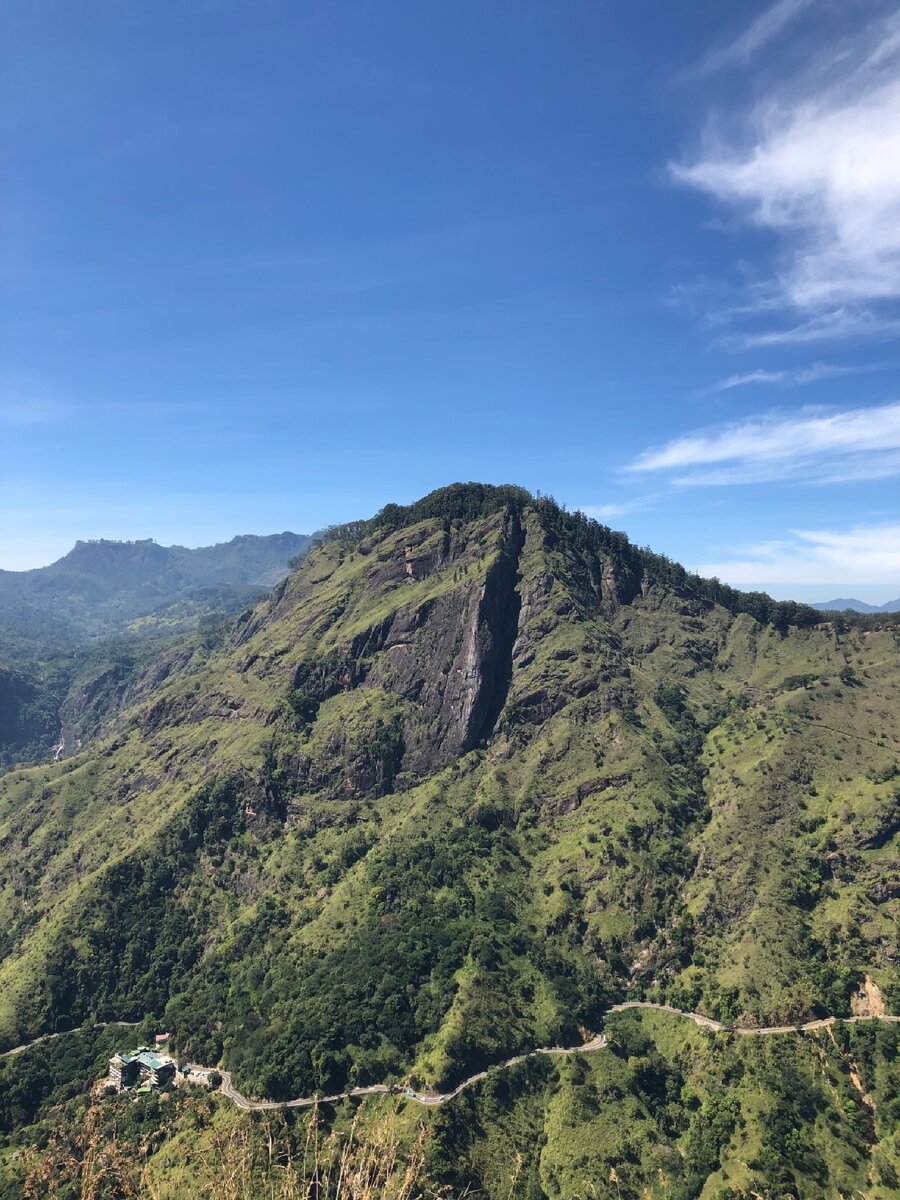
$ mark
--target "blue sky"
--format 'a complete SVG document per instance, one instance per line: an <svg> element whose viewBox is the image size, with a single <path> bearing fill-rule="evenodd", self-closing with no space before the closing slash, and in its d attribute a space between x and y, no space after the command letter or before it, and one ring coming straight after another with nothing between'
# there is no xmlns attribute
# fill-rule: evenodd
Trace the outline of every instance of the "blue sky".
<svg viewBox="0 0 900 1200"><path fill-rule="evenodd" d="M3 260L0 264L0 566L19 569L52 561L80 537L144 537L196 546L244 532L301 531L366 514L459 478L518 483L591 513L679 560L740 585L813 600L846 593L881 602L900 594L900 20L895 5L866 0L538 2L212 0L7 0L2 15Z"/></svg>

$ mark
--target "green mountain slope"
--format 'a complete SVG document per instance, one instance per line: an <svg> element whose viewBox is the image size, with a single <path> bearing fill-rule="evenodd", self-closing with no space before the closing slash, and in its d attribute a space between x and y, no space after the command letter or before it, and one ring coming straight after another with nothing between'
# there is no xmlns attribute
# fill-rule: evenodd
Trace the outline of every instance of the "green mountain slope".
<svg viewBox="0 0 900 1200"><path fill-rule="evenodd" d="M900 659L897 628L888 617L859 628L825 622L820 613L704 582L603 528L520 489L448 488L405 510L391 505L373 521L330 531L299 568L235 626L228 645L172 667L123 713L116 735L74 759L0 778L0 1036L6 1045L87 1020L158 1018L198 1062L224 1062L243 1091L280 1097L397 1077L440 1086L532 1045L577 1044L613 1000L639 995L742 1024L793 1022L828 1013L849 1014L866 976L869 1002L900 1009L897 870L900 847Z"/></svg>
<svg viewBox="0 0 900 1200"><path fill-rule="evenodd" d="M743 1200L791 1196L811 1200L861 1194L876 1200L893 1200L900 1185L900 1070L897 1026L876 1023L836 1026L829 1032L764 1039L709 1035L677 1017L631 1011L610 1023L611 1045L600 1053L561 1058L542 1057L487 1078L446 1106L430 1110L387 1095L339 1106L261 1113L243 1113L222 1098L186 1086L163 1096L77 1097L79 1079L99 1077L121 1040L110 1031L76 1033L55 1049L47 1043L15 1061L0 1059L0 1132L16 1128L6 1156L0 1148L0 1197L77 1195L149 1195L165 1200L229 1197L251 1200L274 1196L500 1198L504 1200L572 1200L576 1197L640 1200ZM41 1088L52 1097L53 1107L29 1130L33 1094ZM341 1152L353 1186L337 1192L337 1159ZM347 1152L368 1159L368 1169L356 1172Z"/></svg>

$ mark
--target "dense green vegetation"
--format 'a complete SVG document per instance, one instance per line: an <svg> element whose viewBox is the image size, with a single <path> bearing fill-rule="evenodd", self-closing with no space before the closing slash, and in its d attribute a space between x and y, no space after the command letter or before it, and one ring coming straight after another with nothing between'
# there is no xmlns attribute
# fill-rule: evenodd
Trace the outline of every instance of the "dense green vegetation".
<svg viewBox="0 0 900 1200"><path fill-rule="evenodd" d="M57 1039L41 1043L18 1055L0 1058L0 1136L14 1139L21 1135L21 1131L62 1103L86 1092L86 1085L106 1075L109 1057L122 1045L123 1040L137 1036L136 1032L116 1027L97 1030L86 1028Z"/></svg>
<svg viewBox="0 0 900 1200"><path fill-rule="evenodd" d="M388 504L371 518L328 527L315 536L316 544L333 541L345 546L358 547L366 538L383 536L425 521L437 521L444 527L454 522L462 524L480 520L510 508L520 511L534 503L534 498L524 489L511 485L494 486L475 483L457 484L436 490L410 505Z"/></svg>
<svg viewBox="0 0 900 1200"><path fill-rule="evenodd" d="M33 759L45 753L59 733L58 702L53 690L29 673L0 664L0 768L17 761Z"/></svg>
<svg viewBox="0 0 900 1200"><path fill-rule="evenodd" d="M581 1041L611 1002L636 995L743 1025L792 1023L861 1006L900 1007L897 869L900 824L900 629L896 621L851 625L695 578L596 523L515 489L461 485L327 533L294 573L230 629L212 623L152 659L97 668L95 741L84 754L39 768L9 770L0 783L0 1041L5 1045L91 1021L152 1018L173 1032L179 1052L232 1071L241 1090L280 1098L379 1080L443 1086L526 1048ZM641 1149L608 1164L636 1196L659 1170L691 1196L740 1127L709 1100L714 1135L691 1129L701 1070L725 1092L742 1071L756 1082L738 1100L749 1130L776 1095L762 1050L738 1041L712 1053L703 1035L680 1027L667 1042L654 1026L627 1053L616 1093L600 1089L601 1057L579 1084L585 1112L611 1113L620 1099L651 1143L678 1144L679 1170ZM505 1196L515 1164L484 1166L506 1118L476 1115L473 1137L458 1153L489 1196ZM526 1069L508 1098L519 1146L560 1087L568 1096L570 1066L560 1084ZM742 1187L791 1188L786 1171L831 1195L811 1165L744 1149ZM790 1121L804 1122L821 1164L835 1155L820 1101ZM573 1196L574 1175L538 1171L522 1195ZM812 1079L831 1043L822 1037L797 1049L797 1080ZM853 1162L833 1177L854 1180L876 1153L871 1140Z"/></svg>
<svg viewBox="0 0 900 1200"><path fill-rule="evenodd" d="M880 1024L836 1026L830 1031L765 1039L703 1033L672 1016L631 1013L611 1019L609 1048L565 1059L538 1058L489 1077L440 1109L429 1110L389 1097L306 1110L246 1114L190 1085L163 1096L78 1097L57 1079L69 1072L102 1074L105 1064L98 1035L77 1035L78 1046L34 1049L15 1071L0 1061L0 1119L19 1123L0 1150L0 1196L19 1196L23 1175L43 1186L40 1196L79 1197L90 1184L107 1188L96 1193L110 1198L146 1193L170 1200L226 1194L249 1200L268 1195L390 1197L394 1165L406 1164L411 1196L499 1196L507 1200L564 1200L589 1196L662 1200L793 1196L819 1200L861 1192L875 1200L889 1200L900 1186L900 1072L897 1027ZM339 1192L336 1164L349 1147L386 1168L376 1187L367 1171L370 1190ZM42 1102L21 1099L29 1081ZM318 1174L320 1191L298 1186ZM102 1177L114 1156L118 1170Z"/></svg>
<svg viewBox="0 0 900 1200"><path fill-rule="evenodd" d="M823 620L821 611L795 602L775 602L765 593L748 593L686 571L683 567L664 556L634 546L624 533L614 531L580 512L569 513L550 497L535 497L514 485L493 486L469 483L452 485L438 490L408 506L389 504L369 520L329 527L316 536L319 542L330 540L358 547L367 537L383 535L428 520L439 520L444 526L478 520L509 508L522 513L527 507L535 510L550 540L565 543L567 549L584 558L602 556L610 562L617 577L634 580L644 578L653 583L679 590L722 607L736 615L745 612L759 621L784 629L790 626L811 626Z"/></svg>
<svg viewBox="0 0 900 1200"><path fill-rule="evenodd" d="M888 1026L838 1027L833 1034L766 1039L716 1038L673 1024L672 1018L630 1016L616 1020L610 1051L575 1058L557 1066L544 1060L489 1079L481 1090L440 1111L434 1125L431 1165L437 1178L482 1189L483 1194L529 1198L586 1196L647 1197L687 1200L697 1197L838 1197L859 1189L872 1198L894 1196L900 1183L897 1030Z"/></svg>

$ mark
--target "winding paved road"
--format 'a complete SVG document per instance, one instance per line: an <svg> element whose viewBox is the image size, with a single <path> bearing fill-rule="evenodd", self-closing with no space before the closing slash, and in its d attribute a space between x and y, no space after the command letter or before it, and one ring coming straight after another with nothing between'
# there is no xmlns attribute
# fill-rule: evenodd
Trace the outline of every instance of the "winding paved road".
<svg viewBox="0 0 900 1200"><path fill-rule="evenodd" d="M593 1052L608 1046L607 1034L600 1034L584 1044L572 1047L545 1047L515 1056L467 1078L449 1093L417 1092L412 1089L379 1085L355 1088L338 1094L307 1097L286 1101L253 1100L246 1097L234 1087L230 1073L224 1070L217 1070L222 1080L220 1092L243 1110L263 1110L310 1107L318 1103L327 1103L374 1094L394 1093L429 1107L441 1105L455 1098L464 1090L483 1079L491 1072L505 1069L539 1055L564 1055ZM683 1011L668 1005L638 1001L627 1001L611 1007L603 1016L607 1016L633 1009L649 1009L676 1015L692 1021L700 1027L716 1032L730 1032L746 1036L763 1036L820 1030L838 1022L853 1023L876 1020L900 1023L900 1016L854 1016L845 1018L832 1016L801 1024L748 1028L724 1024L697 1013ZM207 1078L214 1069L190 1063L191 1073Z"/></svg>
<svg viewBox="0 0 900 1200"><path fill-rule="evenodd" d="M434 1107L448 1102L492 1072L503 1070L539 1055L565 1055L597 1051L608 1045L607 1034L600 1034L583 1044L572 1047L544 1047L517 1055L465 1079L448 1093L420 1092L398 1086L372 1085L330 1095L317 1095L285 1101L273 1101L249 1099L237 1090L228 1071L192 1063L188 1065L190 1074L207 1080L215 1071L221 1078L220 1092L240 1109L252 1111L311 1107L318 1103L329 1103L362 1096L391 1093L407 1098L425 1106ZM875 1016L828 1017L801 1024L761 1027L738 1027L719 1022L694 1012L686 1012L668 1005L643 1001L627 1001L610 1007L603 1018L632 1009L655 1010L682 1017L705 1029L717 1032L729 1032L744 1036L764 1036L820 1030L838 1022L853 1023L878 1020L900 1024L900 1016L887 1015ZM75 1029L43 1035L13 1049L0 1053L0 1057L8 1057L21 1053L31 1047L79 1030ZM111 1026L136 1027L139 1022L112 1021L95 1024L92 1029L103 1029Z"/></svg>

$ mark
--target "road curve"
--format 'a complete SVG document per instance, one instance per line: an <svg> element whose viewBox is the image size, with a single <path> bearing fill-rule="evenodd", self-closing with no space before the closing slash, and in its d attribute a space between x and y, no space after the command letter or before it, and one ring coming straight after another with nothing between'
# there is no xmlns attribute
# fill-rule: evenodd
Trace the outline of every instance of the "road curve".
<svg viewBox="0 0 900 1200"><path fill-rule="evenodd" d="M845 1017L831 1016L800 1024L792 1024L764 1027L741 1027L719 1022L694 1012L686 1012L665 1004L640 1001L627 1001L611 1007L605 1016L635 1008L656 1010L680 1016L690 1020L699 1026L717 1032L728 1032L748 1036L765 1036L798 1032L810 1032L825 1028L836 1023L854 1023L880 1020L891 1023L900 1023L900 1016L889 1015L873 1016L855 1016Z"/></svg>
<svg viewBox="0 0 900 1200"><path fill-rule="evenodd" d="M338 1094L312 1096L280 1101L250 1099L237 1090L228 1071L193 1063L188 1064L189 1073L207 1080L215 1071L221 1078L220 1093L242 1110L261 1111L288 1108L302 1108L376 1094L396 1094L427 1107L434 1107L452 1100L464 1090L485 1078L491 1072L503 1070L540 1055L556 1056L597 1051L607 1046L608 1038L604 1032L576 1047L542 1047L517 1055L474 1074L460 1082L453 1090L444 1093L420 1092L407 1088L378 1084L355 1088ZM761 1027L738 1027L721 1023L698 1013L684 1011L668 1005L646 1001L625 1001L610 1008L603 1014L604 1018L633 1009L660 1011L689 1020L702 1028L715 1032L727 1032L744 1036L766 1036L819 1030L839 1022L854 1023L878 1020L900 1024L900 1016L889 1015L877 1016L826 1017L801 1024ZM79 1030L73 1029L44 1035L5 1052L0 1053L0 1057L11 1057L39 1044ZM112 1026L136 1027L140 1022L110 1021L92 1025L93 1030Z"/></svg>
<svg viewBox="0 0 900 1200"><path fill-rule="evenodd" d="M572 1047L542 1047L513 1057L472 1075L461 1082L451 1091L443 1093L421 1092L397 1086L373 1085L331 1095L317 1095L285 1101L254 1100L246 1097L234 1087L230 1073L224 1070L217 1071L222 1080L220 1092L240 1108L248 1111L311 1107L318 1103L331 1103L365 1095L394 1093L427 1107L436 1107L453 1099L466 1089L485 1078L491 1072L506 1069L539 1055L566 1055L596 1051L608 1046L607 1034L600 1034L583 1044ZM640 1001L627 1001L611 1007L604 1015L606 1017L633 1009L655 1010L679 1016L713 1032L728 1032L741 1035L764 1036L820 1030L838 1022L854 1023L877 1020L900 1023L900 1016L853 1016L844 1018L832 1016L800 1024L764 1027L737 1027L724 1024L694 1012L686 1012L665 1004ZM207 1078L215 1069L189 1063L190 1072Z"/></svg>

